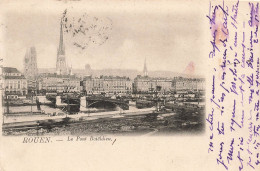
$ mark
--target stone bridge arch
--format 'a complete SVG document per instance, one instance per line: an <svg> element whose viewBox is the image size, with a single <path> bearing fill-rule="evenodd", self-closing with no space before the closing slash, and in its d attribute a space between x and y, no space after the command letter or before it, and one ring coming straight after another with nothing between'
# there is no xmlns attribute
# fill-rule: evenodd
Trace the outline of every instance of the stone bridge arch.
<svg viewBox="0 0 260 171"><path fill-rule="evenodd" d="M119 107L124 110L129 110L129 104L124 103L120 103L114 102L107 100L97 100L99 101L94 101L87 103L87 107L98 107L103 105L105 108L105 105L110 105L112 107Z"/></svg>

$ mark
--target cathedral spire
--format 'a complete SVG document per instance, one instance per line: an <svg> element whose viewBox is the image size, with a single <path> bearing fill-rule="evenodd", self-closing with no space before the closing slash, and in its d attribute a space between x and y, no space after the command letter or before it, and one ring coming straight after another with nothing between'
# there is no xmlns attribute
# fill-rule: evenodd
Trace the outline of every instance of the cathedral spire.
<svg viewBox="0 0 260 171"><path fill-rule="evenodd" d="M57 52L56 70L56 71L58 75L67 75L67 68L66 61L65 52L65 48L63 40L63 31L62 20L61 18L60 25L60 37L59 46Z"/></svg>
<svg viewBox="0 0 260 171"><path fill-rule="evenodd" d="M65 55L65 49L63 41L63 28L62 24L63 26L62 20L61 18L60 25L60 37L59 46L58 53L61 55Z"/></svg>
<svg viewBox="0 0 260 171"><path fill-rule="evenodd" d="M143 72L144 76L148 76L148 73L146 63L146 59L145 57L144 66Z"/></svg>

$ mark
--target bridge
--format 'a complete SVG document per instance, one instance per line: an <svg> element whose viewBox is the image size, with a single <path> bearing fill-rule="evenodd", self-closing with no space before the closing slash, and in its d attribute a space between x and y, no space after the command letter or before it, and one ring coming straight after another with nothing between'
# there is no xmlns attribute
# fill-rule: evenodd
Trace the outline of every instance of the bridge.
<svg viewBox="0 0 260 171"><path fill-rule="evenodd" d="M112 105L114 107L119 107L124 110L129 110L129 100L121 99L113 99L105 97L86 97L84 96L80 98L80 106L83 107L87 108L99 106L106 105Z"/></svg>
<svg viewBox="0 0 260 171"><path fill-rule="evenodd" d="M128 110L129 108L129 100L121 99L113 99L106 97L85 96L82 97L78 96L62 95L64 96L48 95L45 97L52 102L52 104L56 106L57 107L68 105L79 105L80 107L80 111L88 110L87 109L87 108L104 106L119 107L124 110Z"/></svg>

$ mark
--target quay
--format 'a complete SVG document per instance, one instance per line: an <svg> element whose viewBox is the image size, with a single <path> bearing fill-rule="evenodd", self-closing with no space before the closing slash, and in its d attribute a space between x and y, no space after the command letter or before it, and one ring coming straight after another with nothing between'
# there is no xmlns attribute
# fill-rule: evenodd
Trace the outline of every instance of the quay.
<svg viewBox="0 0 260 171"><path fill-rule="evenodd" d="M6 129L14 127L20 127L25 126L36 125L41 122L50 122L50 120L53 122L60 122L64 120L65 118L69 118L71 122L75 121L84 120L92 120L106 118L112 118L128 116L140 116L154 114L156 115L155 110L155 108L149 108L145 109L137 109L133 111L134 110L118 111L113 111L94 113L82 113L82 112L72 115L52 116L47 116L49 115L44 116L40 116L20 118L16 120L12 120L7 118L6 117L5 122L3 125L3 129Z"/></svg>

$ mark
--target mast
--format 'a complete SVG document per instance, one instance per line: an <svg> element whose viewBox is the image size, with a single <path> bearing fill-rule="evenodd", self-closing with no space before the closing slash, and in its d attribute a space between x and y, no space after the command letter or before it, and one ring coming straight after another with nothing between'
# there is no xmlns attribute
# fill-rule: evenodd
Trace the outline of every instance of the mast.
<svg viewBox="0 0 260 171"><path fill-rule="evenodd" d="M144 66L143 72L144 76L148 76L148 73L146 63L146 59L145 57Z"/></svg>

